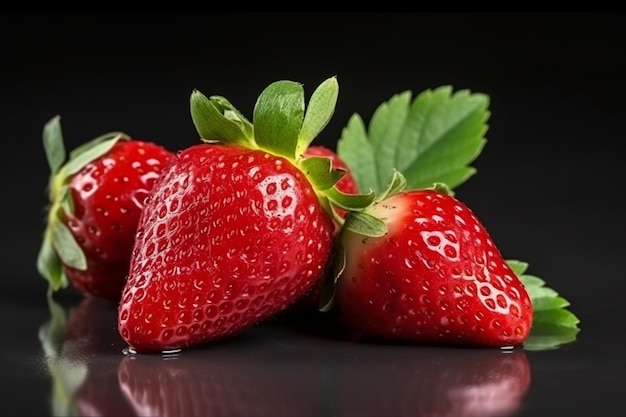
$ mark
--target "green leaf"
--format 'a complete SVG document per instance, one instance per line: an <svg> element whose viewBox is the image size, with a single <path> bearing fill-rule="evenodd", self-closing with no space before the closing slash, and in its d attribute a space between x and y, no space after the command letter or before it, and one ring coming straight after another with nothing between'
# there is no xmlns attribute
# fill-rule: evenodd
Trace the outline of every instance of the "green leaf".
<svg viewBox="0 0 626 417"><path fill-rule="evenodd" d="M67 161L67 163L60 169L64 177L69 177L78 172L87 164L106 154L120 140L126 140L124 135L118 135L111 137L109 137L105 140L101 140L97 137L95 142L89 142L86 147L83 147L80 153L75 154L76 156Z"/></svg>
<svg viewBox="0 0 626 417"><path fill-rule="evenodd" d="M545 281L537 276L526 274L528 263L517 260L506 260L507 263L519 278L529 295L533 308L533 323L530 335L524 345L525 349L532 350L539 350L552 349L564 344L574 341L579 331L579 318L567 308L571 305L568 300L559 295L557 291L545 285Z"/></svg>
<svg viewBox="0 0 626 417"><path fill-rule="evenodd" d="M64 144L60 120L60 116L57 115L51 119L44 125L43 134L43 145L44 149L50 169L52 175L56 174L65 161L66 157L66 152Z"/></svg>
<svg viewBox="0 0 626 417"><path fill-rule="evenodd" d="M344 209L354 211L359 211L369 206L374 200L376 196L372 190L367 194L347 194L342 192L335 187L325 190L324 193L335 205Z"/></svg>
<svg viewBox="0 0 626 417"><path fill-rule="evenodd" d="M509 259L505 261L518 277L522 275L527 270L529 263L518 260L513 259Z"/></svg>
<svg viewBox="0 0 626 417"><path fill-rule="evenodd" d="M256 143L261 148L285 157L291 160L295 160L299 134L302 127L305 107L304 92L302 84L291 81L277 81L265 88L258 98L253 113L253 123Z"/></svg>
<svg viewBox="0 0 626 417"><path fill-rule="evenodd" d="M76 148L70 152L70 159L74 159L78 157L82 154L86 152L94 146L102 142L113 140L128 140L131 138L122 132L117 131L113 132L106 133L95 138L87 142Z"/></svg>
<svg viewBox="0 0 626 417"><path fill-rule="evenodd" d="M314 157L308 157L300 161L298 165L305 174L316 190L323 191L332 187L346 174L345 170L333 169L332 166L332 162L329 158L312 156Z"/></svg>
<svg viewBox="0 0 626 417"><path fill-rule="evenodd" d="M365 236L378 237L385 235L387 232L387 227L383 220L370 214L363 212L349 212L346 216L345 221L342 228Z"/></svg>
<svg viewBox="0 0 626 417"><path fill-rule="evenodd" d="M44 238L37 259L37 270L47 281L52 292L67 287L68 283L67 278L63 272L61 262L50 240L51 239Z"/></svg>
<svg viewBox="0 0 626 417"><path fill-rule="evenodd" d="M568 327L561 326L543 322L539 322L534 324L530 335L524 343L524 349L530 351L552 350L564 345L575 341L579 332L578 328L572 326Z"/></svg>
<svg viewBox="0 0 626 417"><path fill-rule="evenodd" d="M203 140L207 142L218 142L245 145L250 147L253 143L252 126L248 120L224 98L219 96L214 96L210 99L200 92L195 89L190 96L190 111L193 122L198 133Z"/></svg>
<svg viewBox="0 0 626 417"><path fill-rule="evenodd" d="M334 112L338 95L338 83L336 77L331 77L318 86L312 95L306 110L303 123L300 132L296 152L296 156L302 155L310 144L329 122Z"/></svg>
<svg viewBox="0 0 626 417"><path fill-rule="evenodd" d="M76 241L69 228L60 221L53 221L49 223L52 240L51 241L53 247L59 257L64 264L79 270L87 270L87 261L84 253Z"/></svg>
<svg viewBox="0 0 626 417"><path fill-rule="evenodd" d="M337 145L337 153L351 169L360 187L371 188L380 193L390 181L395 168L407 177L407 188L425 188L436 182L446 183L452 190L476 172L474 168L468 166L480 153L486 141L484 137L487 127L489 98L485 95L462 90L454 93L449 85L425 91L411 101L411 92L404 92L396 95L376 109L366 131L360 116L352 116Z"/></svg>

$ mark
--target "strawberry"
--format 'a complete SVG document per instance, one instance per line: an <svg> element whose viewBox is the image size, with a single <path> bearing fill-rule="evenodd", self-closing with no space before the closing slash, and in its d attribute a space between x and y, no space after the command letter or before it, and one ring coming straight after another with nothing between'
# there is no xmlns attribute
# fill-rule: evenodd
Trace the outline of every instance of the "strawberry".
<svg viewBox="0 0 626 417"><path fill-rule="evenodd" d="M50 202L44 237L37 264L40 274L49 282L49 290L53 292L70 284L81 293L118 302L124 285L138 221L144 202L161 170L173 157L173 153L154 143L131 138L125 134L116 132L103 135L77 148L66 158L59 117L50 120L44 128L43 141L51 171L48 190Z"/></svg>
<svg viewBox="0 0 626 417"><path fill-rule="evenodd" d="M499 347L521 345L529 335L533 314L530 298L522 283L503 259L493 240L479 220L467 206L453 196L442 183L431 189L403 190L404 178L398 174L390 189L365 210L348 214L342 233L341 242L346 261L338 269L335 299L342 321L365 336L413 342L472 346Z"/></svg>
<svg viewBox="0 0 626 417"><path fill-rule="evenodd" d="M257 100L252 124L224 98L216 96L209 99L196 90L191 94L191 115L202 141L181 151L155 183L152 195L140 219L127 280L119 307L118 326L121 336L134 350L147 352L191 347L230 336L286 308L307 291L321 276L331 252L334 224L333 206L350 207L350 201L356 207L371 202L370 196L348 196L337 190L335 184L346 172L333 168L329 158L301 157L311 141L327 122L334 109L337 85L333 77L319 86L311 98L305 115L302 85L288 81L279 81L266 88Z"/></svg>

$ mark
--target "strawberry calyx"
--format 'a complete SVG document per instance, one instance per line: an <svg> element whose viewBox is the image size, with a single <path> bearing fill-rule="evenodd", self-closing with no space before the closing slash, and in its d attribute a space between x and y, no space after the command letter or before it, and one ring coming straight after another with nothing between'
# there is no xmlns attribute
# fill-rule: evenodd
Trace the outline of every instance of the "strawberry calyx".
<svg viewBox="0 0 626 417"><path fill-rule="evenodd" d="M327 124L334 113L338 92L338 83L336 77L331 77L322 82L312 94L307 105L302 84L286 80L276 81L264 89L257 99L253 112L252 123L223 96L206 96L197 90L192 91L190 102L190 109L193 122L202 141L212 143L241 145L250 149L258 149L287 159L302 171L314 188L322 205L339 225L343 223L343 218L336 213L336 206L352 211L359 211L371 204L375 196L373 190L365 194L346 194L337 189L336 184L346 174L345 170L333 166L330 158L314 156L304 157L305 151Z"/></svg>
<svg viewBox="0 0 626 417"><path fill-rule="evenodd" d="M92 139L67 154L65 148L59 116L57 115L46 123L43 130L43 144L50 171L50 176L48 184L48 196L50 203L47 208L46 228L37 260L37 268L40 274L48 281L50 293L66 287L69 282L63 270L63 265L82 270L87 270L87 261L85 255L69 229L63 222L62 213L73 214L73 203L69 187L70 179L85 166L108 152L118 141L130 139L128 135L120 132L111 132Z"/></svg>
<svg viewBox="0 0 626 417"><path fill-rule="evenodd" d="M349 210L345 217L342 230L359 234L365 237L382 237L388 232L385 220L372 214L370 208L385 201L388 198L404 190L407 185L407 181L403 174L398 170L394 170L392 179L385 190L381 193L373 198L368 205L357 211ZM342 232L337 238L335 245L336 250L332 262L331 273L325 275L322 282L322 286L320 297L319 310L323 312L329 311L334 306L335 288L338 280L345 268L346 264L346 250L341 240ZM430 187L422 188L435 190L444 194L453 195L453 190L445 183L437 182Z"/></svg>

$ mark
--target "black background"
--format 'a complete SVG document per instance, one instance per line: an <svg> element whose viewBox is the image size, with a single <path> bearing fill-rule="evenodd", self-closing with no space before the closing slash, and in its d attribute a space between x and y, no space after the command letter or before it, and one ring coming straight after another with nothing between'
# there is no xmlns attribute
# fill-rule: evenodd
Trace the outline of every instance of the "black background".
<svg viewBox="0 0 626 417"><path fill-rule="evenodd" d="M530 263L529 272L542 277L572 303L571 309L582 319L578 344L593 344L595 350L585 351L583 369L592 368L604 350L624 349L625 224L622 181L624 168L622 148L626 117L626 17L622 14L380 13L365 14L269 13L4 13L0 15L1 188L2 256L5 267L0 298L3 303L42 304L46 287L34 268L41 237L48 168L41 144L42 125L51 117L60 113L68 150L104 132L119 130L178 150L198 140L189 115L188 100L192 89L225 96L250 118L257 95L270 83L283 78L301 82L309 95L322 80L336 74L341 89L334 117L315 142L334 146L351 114L358 113L367 121L377 106L395 94L409 89L415 93L446 84L490 95L488 143L474 165L479 172L457 189L457 196L473 208L491 233L506 258L518 258ZM613 398L605 398L604 412L617 405ZM15 339L32 337L16 330ZM613 365L625 372L624 359Z"/></svg>

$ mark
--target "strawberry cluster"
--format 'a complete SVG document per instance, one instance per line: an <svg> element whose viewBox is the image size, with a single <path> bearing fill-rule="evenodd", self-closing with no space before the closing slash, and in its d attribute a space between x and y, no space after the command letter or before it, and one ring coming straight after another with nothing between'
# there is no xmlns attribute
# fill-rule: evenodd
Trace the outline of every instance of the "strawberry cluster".
<svg viewBox="0 0 626 417"><path fill-rule="evenodd" d="M522 283L503 259L494 242L478 218L441 183L422 189L410 189L398 171L384 193L361 192L348 167L332 149L312 144L334 112L338 89L337 80L331 77L319 85L306 104L301 84L285 80L272 83L258 97L251 122L224 97L192 92L190 103L192 119L201 141L175 153L156 144L116 133L97 138L66 156L58 118L51 120L44 129L44 143L52 173L49 185L50 206L37 268L50 284L50 293L71 284L88 297L102 297L118 304L118 328L122 339L137 352L154 352L190 348L234 335L253 325L292 308L313 307L321 314L336 312L338 323L365 336L417 343L491 347L520 346L529 335L532 322L532 303Z"/></svg>

